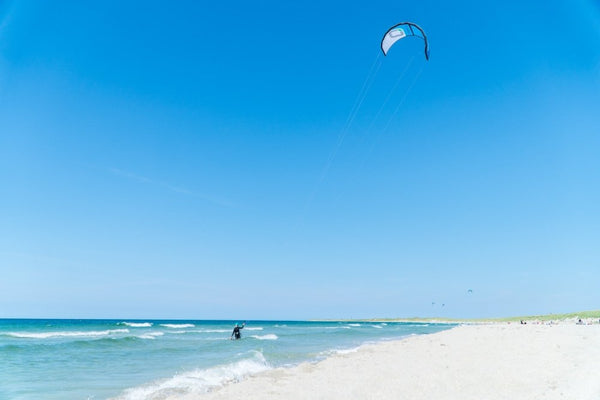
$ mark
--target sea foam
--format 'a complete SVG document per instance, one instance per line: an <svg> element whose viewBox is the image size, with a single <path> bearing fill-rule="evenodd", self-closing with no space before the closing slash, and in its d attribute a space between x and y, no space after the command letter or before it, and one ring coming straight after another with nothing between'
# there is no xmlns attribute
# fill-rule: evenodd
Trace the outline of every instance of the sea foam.
<svg viewBox="0 0 600 400"><path fill-rule="evenodd" d="M176 329L185 328L191 328L196 326L193 324L160 324L160 326L168 328Z"/></svg>
<svg viewBox="0 0 600 400"><path fill-rule="evenodd" d="M43 332L7 332L5 335L18 338L45 339L49 338L72 337L97 337L108 336L114 334L124 333L128 333L130 331L127 329L113 329L115 330L93 331L65 331Z"/></svg>
<svg viewBox="0 0 600 400"><path fill-rule="evenodd" d="M274 334L268 334L264 335L251 335L250 337L260 340L277 340L278 338L278 336Z"/></svg>
<svg viewBox="0 0 600 400"><path fill-rule="evenodd" d="M360 347L359 345L359 347L355 347L346 349L339 349L333 350L333 354L345 355L346 354L355 353L359 351Z"/></svg>
<svg viewBox="0 0 600 400"><path fill-rule="evenodd" d="M206 369L199 369L178 374L169 379L156 381L149 384L128 389L112 400L130 400L163 399L173 396L199 395L226 384L239 381L250 375L271 369L261 352L256 351L252 351L249 358L233 363L214 367Z"/></svg>
<svg viewBox="0 0 600 400"><path fill-rule="evenodd" d="M138 336L136 336L142 339L154 339L159 336L163 336L165 334L162 332L157 331L153 332L149 332Z"/></svg>
<svg viewBox="0 0 600 400"><path fill-rule="evenodd" d="M137 323L139 322L121 322L120 325L123 325L131 327L150 327L154 324L153 323L149 322Z"/></svg>

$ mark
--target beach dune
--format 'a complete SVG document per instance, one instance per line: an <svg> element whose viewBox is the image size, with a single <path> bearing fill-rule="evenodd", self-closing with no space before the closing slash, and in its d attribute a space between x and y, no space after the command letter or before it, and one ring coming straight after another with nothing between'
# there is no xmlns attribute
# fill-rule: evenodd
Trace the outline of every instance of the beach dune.
<svg viewBox="0 0 600 400"><path fill-rule="evenodd" d="M456 399L464 400L501 399L595 399L600 399L600 325L541 325L491 324L460 326L450 330L430 335L414 336L401 340L363 346L358 351L334 356L318 363L306 363L289 369L281 368L258 374L240 382L227 385L204 395L172 397L178 399L219 400L241 398L248 400L271 399L395 399L427 400Z"/></svg>

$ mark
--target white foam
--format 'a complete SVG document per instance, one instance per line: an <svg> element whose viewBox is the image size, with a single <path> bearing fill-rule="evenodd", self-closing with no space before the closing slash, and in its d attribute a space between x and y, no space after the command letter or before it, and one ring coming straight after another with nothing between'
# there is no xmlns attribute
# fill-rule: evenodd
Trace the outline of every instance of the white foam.
<svg viewBox="0 0 600 400"><path fill-rule="evenodd" d="M191 328L196 326L193 324L162 324L159 326L161 326L174 329L187 328Z"/></svg>
<svg viewBox="0 0 600 400"><path fill-rule="evenodd" d="M131 327L151 327L153 324L154 323L148 322L139 323L135 322L122 322L119 324Z"/></svg>
<svg viewBox="0 0 600 400"><path fill-rule="evenodd" d="M243 329L250 331L262 331L263 329L263 327L246 327Z"/></svg>
<svg viewBox="0 0 600 400"><path fill-rule="evenodd" d="M361 346L356 347L341 349L331 349L319 352L319 356L324 357L329 357L333 355L343 355L357 352L361 347Z"/></svg>
<svg viewBox="0 0 600 400"><path fill-rule="evenodd" d="M27 332L9 332L5 335L20 338L46 339L48 338L71 337L95 337L108 336L114 334L124 333L128 333L130 331L127 329L113 329L115 330L93 331L66 331L44 332L35 333Z"/></svg>
<svg viewBox="0 0 600 400"><path fill-rule="evenodd" d="M171 378L157 381L141 386L128 389L113 400L134 400L163 399L173 397L179 397L191 395L200 395L205 393L212 389L222 386L226 384L239 381L250 375L271 369L261 352L253 352L252 357L235 363L218 366L206 369L199 369L183 373L176 375Z"/></svg>
<svg viewBox="0 0 600 400"><path fill-rule="evenodd" d="M251 335L250 337L260 340L277 340L278 338L278 336L274 334L268 334L264 335Z"/></svg>
<svg viewBox="0 0 600 400"><path fill-rule="evenodd" d="M373 328L382 329L383 327L384 326L378 325L372 325Z"/></svg>
<svg viewBox="0 0 600 400"><path fill-rule="evenodd" d="M207 333L221 333L230 332L233 330L225 329L200 329L202 330L198 330L198 332Z"/></svg>
<svg viewBox="0 0 600 400"><path fill-rule="evenodd" d="M354 347L356 348L344 349L338 349L334 351L337 354L343 355L346 354L354 353L358 351L360 347Z"/></svg>
<svg viewBox="0 0 600 400"><path fill-rule="evenodd" d="M362 325L358 323L351 323L347 325L350 325L348 326L355 327L359 327Z"/></svg>
<svg viewBox="0 0 600 400"><path fill-rule="evenodd" d="M142 335L136 337L143 339L154 339L157 337L162 336L165 334L162 332L157 331L153 332L149 332Z"/></svg>

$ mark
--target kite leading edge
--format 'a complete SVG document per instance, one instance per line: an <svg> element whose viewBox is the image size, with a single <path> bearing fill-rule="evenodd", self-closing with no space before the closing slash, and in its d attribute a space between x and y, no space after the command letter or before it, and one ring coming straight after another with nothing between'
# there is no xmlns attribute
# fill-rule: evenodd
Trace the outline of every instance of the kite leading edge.
<svg viewBox="0 0 600 400"><path fill-rule="evenodd" d="M398 41L409 36L414 36L423 39L425 46L424 50L426 59L429 60L429 46L427 37L422 28L415 24L410 22L402 22L391 27L384 35L381 44L381 49L386 56L392 46Z"/></svg>

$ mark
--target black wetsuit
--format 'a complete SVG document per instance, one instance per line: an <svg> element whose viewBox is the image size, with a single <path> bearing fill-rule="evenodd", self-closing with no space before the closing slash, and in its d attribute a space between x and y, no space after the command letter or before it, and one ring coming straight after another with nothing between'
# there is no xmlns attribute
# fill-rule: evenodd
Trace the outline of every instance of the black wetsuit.
<svg viewBox="0 0 600 400"><path fill-rule="evenodd" d="M238 326L234 327L231 337L235 337L235 339L239 339L241 338L241 334L240 330L243 329L243 326Z"/></svg>

